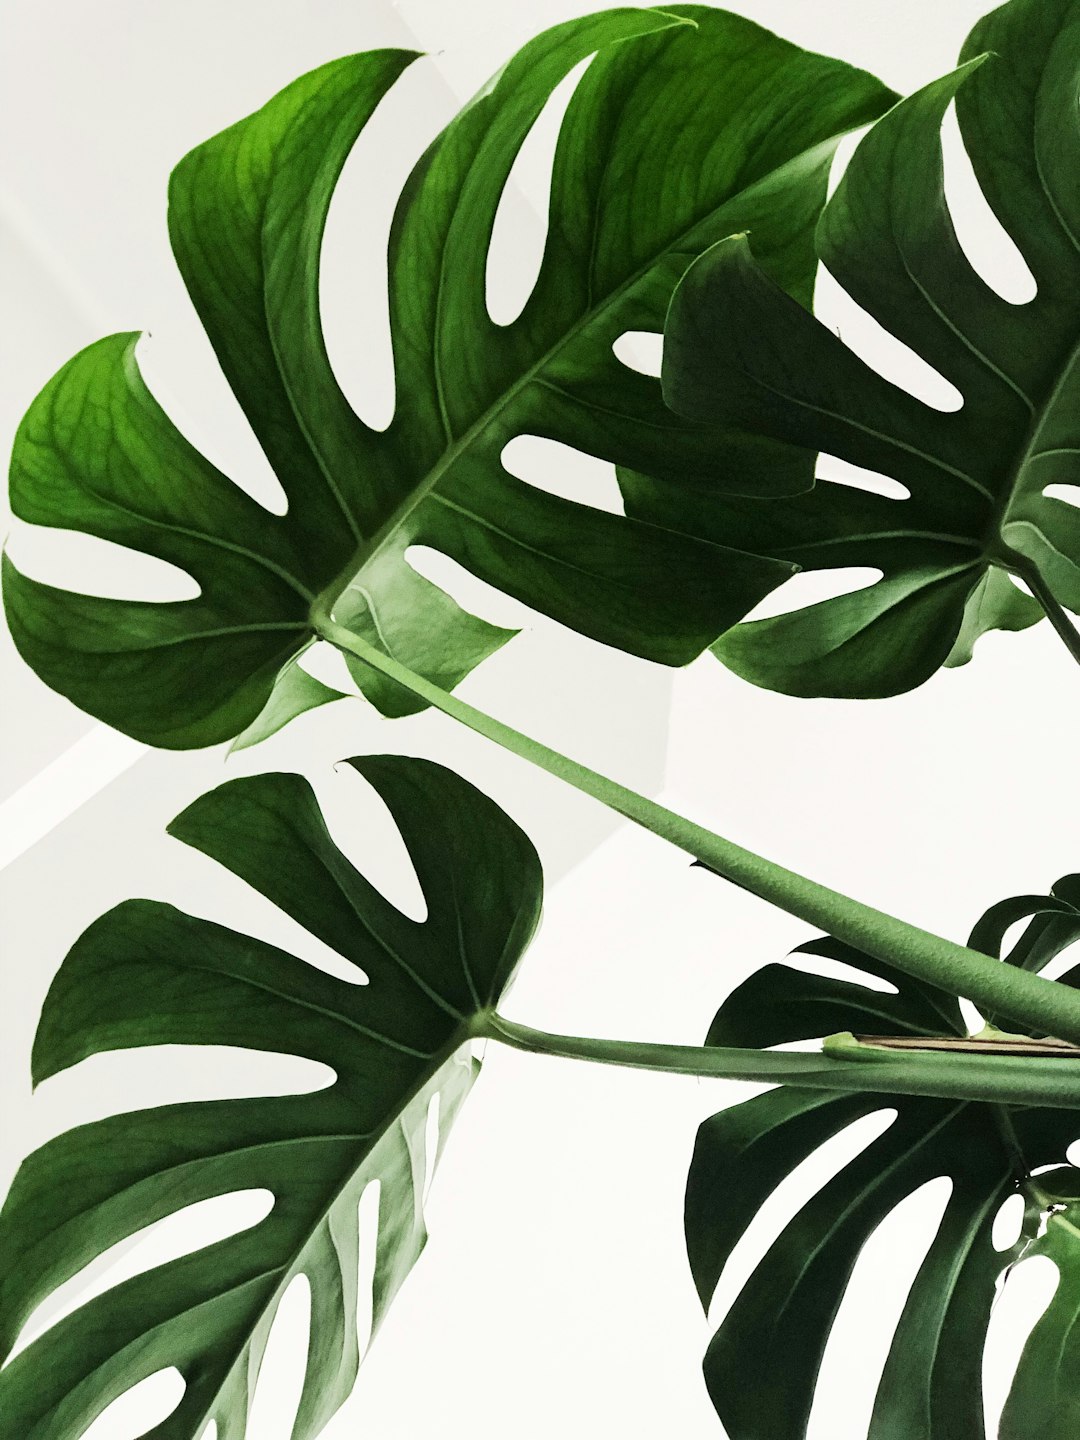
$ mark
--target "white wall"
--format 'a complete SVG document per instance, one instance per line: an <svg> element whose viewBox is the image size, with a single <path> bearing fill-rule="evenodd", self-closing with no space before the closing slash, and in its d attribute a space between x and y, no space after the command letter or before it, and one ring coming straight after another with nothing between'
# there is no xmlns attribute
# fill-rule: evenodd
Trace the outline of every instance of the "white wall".
<svg viewBox="0 0 1080 1440"><path fill-rule="evenodd" d="M96 1085L60 1076L29 1102L28 1051L39 1003L68 945L95 914L129 894L151 894L269 936L280 933L265 907L162 836L164 823L196 794L232 773L297 767L332 794L332 759L379 749L427 755L453 765L501 802L536 839L550 878L545 926L507 1008L511 1016L549 1029L698 1043L729 985L805 937L806 929L708 877L651 837L613 826L595 807L435 716L383 723L357 701L306 717L262 748L225 763L222 752L159 756L111 738L29 675L5 639L0 658L6 744L0 750L0 837L11 863L0 878L5 960L0 1025L0 1080L6 1132L0 1186L31 1143L125 1101L225 1092L250 1070L206 1077L192 1059L151 1073L142 1057L96 1066ZM404 43L435 52L384 131L377 170L351 170L327 240L341 314L377 326L380 296L358 283L383 243L377 224L360 225L360 185L375 186L385 228L396 189L424 140L530 33L585 8L578 0L399 0L284 0L145 5L136 0L7 0L0 106L9 143L0 180L0 225L9 330L0 395L0 425L8 437L38 386L78 347L110 329L150 328L145 363L184 427L224 465L257 479L259 459L212 367L167 252L163 197L168 168L192 145L253 107L302 70L354 49ZM584 1435L711 1437L720 1434L697 1368L708 1334L687 1274L679 1224L686 1164L699 1118L748 1089L609 1072L495 1050L455 1132L430 1202L431 1245L394 1308L351 1402L326 1433L331 1440ZM679 676L606 652L526 614L530 629L466 683L473 702L641 788L660 788L669 703L668 801L740 841L869 901L959 937L990 900L1046 886L1078 861L1068 820L1077 798L1069 758L1078 678L1049 629L983 641L975 666L941 675L910 697L864 705L784 700L738 682L707 657ZM806 44L865 65L902 90L946 69L981 5L968 0L745 1L730 6ZM832 1351L813 1440L861 1438L885 1339L885 1304L843 1320L858 1361ZM927 1234L928 1203L901 1216L858 1277L896 1299ZM269 1365L257 1440L284 1440L290 1380L287 1343ZM370 397L384 381L341 327L334 356L349 384ZM537 170L513 212L523 245L537 245L544 200ZM353 854L377 864L382 845L376 821L348 836ZM138 1434L114 1416L102 1440ZM23 553L45 566L50 560L18 534Z"/></svg>

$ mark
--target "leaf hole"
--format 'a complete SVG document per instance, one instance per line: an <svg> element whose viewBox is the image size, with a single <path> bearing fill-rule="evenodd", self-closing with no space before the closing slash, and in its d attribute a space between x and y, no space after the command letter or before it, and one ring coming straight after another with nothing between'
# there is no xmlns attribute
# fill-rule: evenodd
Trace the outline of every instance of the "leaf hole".
<svg viewBox="0 0 1080 1440"><path fill-rule="evenodd" d="M825 956L796 950L788 958L788 964L801 971L856 984L871 991L895 995L899 993L898 987L879 976L863 970L854 965Z"/></svg>
<svg viewBox="0 0 1080 1440"><path fill-rule="evenodd" d="M179 1369L167 1367L148 1376L107 1405L83 1433L80 1440L137 1440L165 1422L181 1404L187 1387Z"/></svg>
<svg viewBox="0 0 1080 1440"><path fill-rule="evenodd" d="M427 919L427 908L422 889L406 845L385 803L371 785L349 765L337 765L331 777L316 776L315 787L320 807L332 840L354 867L387 901L410 919L420 923Z"/></svg>
<svg viewBox="0 0 1080 1440"><path fill-rule="evenodd" d="M884 1109L862 1117L832 1136L789 1172L768 1197L730 1253L709 1307L708 1320L713 1330L718 1327L740 1291L745 1287L754 1271L781 1232L834 1175L849 1165L890 1127L897 1117L896 1109Z"/></svg>
<svg viewBox="0 0 1080 1440"><path fill-rule="evenodd" d="M519 629L530 624L537 613L474 574L456 560L433 547L412 544L405 552L405 560L416 573L449 595L468 612L496 625L511 629Z"/></svg>
<svg viewBox="0 0 1080 1440"><path fill-rule="evenodd" d="M638 331L627 331L618 337L611 348L621 364L638 373L651 377L659 378L661 374L663 347L663 336L654 332Z"/></svg>
<svg viewBox="0 0 1080 1440"><path fill-rule="evenodd" d="M344 654L329 642L320 640L303 652L296 662L306 673L328 685L343 691L347 694L358 694L357 687L347 667Z"/></svg>
<svg viewBox="0 0 1080 1440"><path fill-rule="evenodd" d="M821 323L836 333L846 346L868 366L888 382L912 396L931 409L946 413L958 412L963 406L963 396L959 389L915 351L885 328L847 293L830 273L822 267L819 272L815 293L815 312Z"/></svg>
<svg viewBox="0 0 1080 1440"><path fill-rule="evenodd" d="M419 60L408 67L378 105L354 145L340 175L330 203L320 256L320 321L330 366L342 391L363 423L380 432L391 424L395 408L395 377L389 315L388 243L393 213L415 160L458 109L448 86L429 61Z"/></svg>
<svg viewBox="0 0 1080 1440"><path fill-rule="evenodd" d="M552 91L518 150L497 206L486 259L486 307L493 324L508 326L520 315L534 289L542 261L550 222L551 182L557 140L568 105L592 57L588 57L573 68Z"/></svg>
<svg viewBox="0 0 1080 1440"><path fill-rule="evenodd" d="M502 464L510 475L537 490L593 509L620 516L625 513L615 465L555 440L533 435L520 435L508 442L501 454Z"/></svg>
<svg viewBox="0 0 1080 1440"><path fill-rule="evenodd" d="M63 1319L128 1280L253 1228L264 1220L274 1208L274 1196L268 1189L247 1189L198 1201L146 1226L108 1248L51 1293L28 1318L7 1360L11 1359Z"/></svg>
<svg viewBox="0 0 1080 1440"><path fill-rule="evenodd" d="M1077 948L1080 944L1080 937L1062 948L1055 956L1039 969L1038 973L1045 979L1056 980L1076 963L1078 956ZM1010 954L1031 922L1033 917L1025 917L1012 925L1006 930L1001 953L1006 956Z"/></svg>
<svg viewBox="0 0 1080 1440"><path fill-rule="evenodd" d="M33 1096L29 1115L35 1147L76 1124L87 1123L111 1114L133 1112L183 1102L251 1098L268 1098L317 1093L335 1083L336 1073L330 1065L303 1056L220 1045L184 1045L176 1044L112 1050L88 1058L40 1083Z"/></svg>
<svg viewBox="0 0 1080 1440"><path fill-rule="evenodd" d="M822 452L818 457L816 478L832 484L839 484L891 499L902 500L910 498L910 491L907 486L891 477L855 465L838 457Z"/></svg>
<svg viewBox="0 0 1080 1440"><path fill-rule="evenodd" d="M1006 1198L998 1210L993 1223L991 1237L993 1248L999 1252L1010 1250L1020 1239L1024 1219L1025 1207L1023 1195L1015 1193Z"/></svg>
<svg viewBox="0 0 1080 1440"><path fill-rule="evenodd" d="M144 334L139 340L136 353L139 371L148 389L185 439L222 473L223 479L235 486L271 514L282 516L289 509L285 492L227 382L209 340L193 312L185 309L183 322L173 320L167 329L155 336Z"/></svg>
<svg viewBox="0 0 1080 1440"><path fill-rule="evenodd" d="M164 560L117 543L75 531L20 524L16 526L8 546L9 555L20 570L37 581L84 595L123 600L169 603L196 600L202 592L198 583L183 569Z"/></svg>
<svg viewBox="0 0 1080 1440"><path fill-rule="evenodd" d="M963 1022L969 1034L975 1034L985 1026L985 1017L970 1000L960 997L958 1002Z"/></svg>
<svg viewBox="0 0 1080 1440"><path fill-rule="evenodd" d="M942 158L946 202L959 245L972 268L987 286L1010 305L1025 305L1037 295L1036 281L1020 250L991 208L976 177L959 128L954 103L950 103L942 125Z"/></svg>
<svg viewBox="0 0 1080 1440"><path fill-rule="evenodd" d="M1042 489L1042 494L1047 498L1061 502L1075 508L1080 508L1080 488L1074 483L1051 483Z"/></svg>
<svg viewBox="0 0 1080 1440"><path fill-rule="evenodd" d="M826 1343L805 1440L861 1440L868 1434L876 1393L898 1323L918 1271L937 1232L953 1187L950 1179L937 1176L901 1199L871 1234L859 1254L847 1284Z"/></svg>
<svg viewBox="0 0 1080 1440"><path fill-rule="evenodd" d="M215 862L173 839L172 868L155 883L156 894L192 914L243 931L246 935L285 950L319 971L352 986L369 983L366 973L278 907L273 901ZM258 756L245 760L243 751L231 761L238 771L261 764ZM317 786L332 792L334 776L321 771L312 777Z"/></svg>
<svg viewBox="0 0 1080 1440"><path fill-rule="evenodd" d="M784 582L761 601L745 618L744 623L798 612L810 606L868 589L882 578L882 571L875 567L839 567L834 569L799 572Z"/></svg>
<svg viewBox="0 0 1080 1440"><path fill-rule="evenodd" d="M1069 1164L1075 1167L1080 1167L1080 1137L1069 1145L1066 1151L1066 1159Z"/></svg>
<svg viewBox="0 0 1080 1440"><path fill-rule="evenodd" d="M310 1344L311 1302L310 1282L305 1274L298 1274L289 1284L277 1307L259 1369L246 1434L253 1440L290 1440L301 1400Z"/></svg>
<svg viewBox="0 0 1080 1440"><path fill-rule="evenodd" d="M1015 921L1007 927L1003 934L998 956L1008 957L1031 922L1033 917L1028 914Z"/></svg>
<svg viewBox="0 0 1080 1440"><path fill-rule="evenodd" d="M1050 1304L1059 1283L1059 1274L1053 1263L1045 1256L1033 1256L1016 1265L1010 1272L998 1295L990 1316L983 1355L982 1368L985 1432L987 1440L997 1440L1002 1413L1028 1337Z"/></svg>

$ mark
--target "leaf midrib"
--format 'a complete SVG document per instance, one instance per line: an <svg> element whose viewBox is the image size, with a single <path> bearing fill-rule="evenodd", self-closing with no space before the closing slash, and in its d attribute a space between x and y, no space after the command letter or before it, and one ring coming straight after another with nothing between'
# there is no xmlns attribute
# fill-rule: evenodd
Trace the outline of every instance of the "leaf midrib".
<svg viewBox="0 0 1080 1440"><path fill-rule="evenodd" d="M341 1197L355 1180L362 1167L369 1161L392 1128L416 1098L471 1037L469 1025L462 1025L450 1044L433 1059L437 1061L430 1068L422 1065L420 1079L401 1102L396 1105L383 1127L367 1133L365 1152L359 1163L349 1169L343 1181L336 1187L327 1203L320 1209L317 1220L309 1229L281 1266L268 1268L264 1276L279 1270L283 1277L250 1326L246 1327L242 1341L238 1346L236 1355L199 1419L193 1434L201 1434L214 1415L220 1396L228 1385L238 1365L245 1361L254 1333L264 1316L274 1313L291 1281L299 1273L298 1266L318 1232ZM366 1358L360 1354L359 1363Z"/></svg>
<svg viewBox="0 0 1080 1440"><path fill-rule="evenodd" d="M467 451L543 372L563 349L595 324L667 257L685 246L694 232L734 203L741 203L782 171L802 163L806 157L835 146L847 131L840 132L790 156L785 162L705 211L651 256L597 304L585 312L466 428L460 437L450 443L430 469L367 541L359 545L347 564L314 600L310 614L314 618L323 608L329 612L366 567L406 524L409 518ZM436 361L441 351L441 288L432 345ZM438 362L435 366L440 415L446 428L450 424L443 414L442 385ZM487 318L492 333L513 328L497 326ZM385 435L389 436L396 429L394 420Z"/></svg>
<svg viewBox="0 0 1080 1440"><path fill-rule="evenodd" d="M910 1145L906 1145L885 1167L874 1175L870 1183L860 1188L857 1192L830 1221L818 1241L809 1251L804 1253L802 1262L785 1298L776 1311L773 1323L774 1334L803 1282L807 1271L814 1263L823 1249L831 1243L848 1218L884 1187L893 1177L896 1172L912 1162L912 1158L936 1140L941 1131L949 1127L955 1119L972 1102L964 1101L949 1109L944 1116L927 1130L920 1133ZM837 1179L846 1172L840 1171Z"/></svg>
<svg viewBox="0 0 1080 1440"><path fill-rule="evenodd" d="M1013 469L991 522L997 541L1004 543L1004 528L1010 521L1010 509L1024 489L1030 467L1046 452L1039 449L1040 438L1051 419L1066 387L1080 366L1080 334L1062 363L1043 403L1036 407L1019 457Z"/></svg>

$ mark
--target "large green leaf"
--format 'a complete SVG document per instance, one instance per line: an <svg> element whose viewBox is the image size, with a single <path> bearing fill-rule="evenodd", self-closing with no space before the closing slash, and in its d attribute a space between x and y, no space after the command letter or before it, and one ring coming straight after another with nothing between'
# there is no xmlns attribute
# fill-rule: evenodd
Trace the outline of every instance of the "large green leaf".
<svg viewBox="0 0 1080 1440"><path fill-rule="evenodd" d="M457 776L430 762L387 756L350 761L385 801L409 849L428 909L425 921L413 921L387 902L333 845L307 782L290 774L233 781L197 801L171 825L171 833L228 867L358 968L369 983L349 985L267 944L156 902L131 901L109 912L86 931L64 962L46 1001L32 1059L35 1083L103 1051L150 1045L230 1045L307 1057L333 1067L337 1078L328 1089L292 1097L188 1103L121 1115L68 1131L26 1159L0 1215L0 1354L7 1354L34 1307L109 1246L191 1203L255 1187L273 1192L273 1211L255 1227L120 1284L55 1324L0 1370L0 1412L12 1440L75 1440L107 1402L161 1367L177 1366L187 1383L181 1405L153 1433L155 1440L195 1440L213 1417L219 1440L238 1440L245 1432L248 1401L277 1304L293 1277L306 1274L311 1288L311 1343L294 1440L315 1436L350 1392L359 1362L356 1312L358 1200L373 1180L381 1184L372 1321L376 1327L425 1242L422 1208L428 1104L437 1095L443 1137L480 1068L465 1050L476 1016L499 999L537 922L541 893L539 862L528 839L495 805Z"/></svg>
<svg viewBox="0 0 1080 1440"><path fill-rule="evenodd" d="M1080 5L1076 0L1014 0L979 22L964 47L962 68L899 104L864 137L819 223L817 245L823 263L859 305L957 387L964 400L958 412L939 412L884 379L766 277L739 236L720 243L691 267L674 297L665 344L665 395L680 414L735 425L850 461L903 483L909 498L893 498L828 481L780 506L731 501L680 482L665 486L627 475L628 513L812 568L876 567L882 579L863 590L732 629L714 648L725 665L759 685L797 695L882 696L917 686L948 660L963 661L984 629L1025 627L1043 612L1005 573L1021 572L1064 606L1080 611L1080 514L1046 487L1080 484L1080 128L1076 100L1080 61ZM940 128L953 96L964 142L983 192L1034 274L1038 295L1022 306L1003 300L975 273L959 246L944 196Z"/></svg>
<svg viewBox="0 0 1080 1440"><path fill-rule="evenodd" d="M1047 1253L1063 1273L1055 1298L1025 1347L1002 1425L1001 1440L1072 1440L1080 1426L1078 1295L1080 1288L1080 1172L1069 1166L1032 1178L1033 1170L1060 1163L1080 1130L1080 1117L1069 1111L916 1098L888 1093L833 1096L786 1086L719 1113L701 1125L688 1181L685 1216L688 1253L699 1295L707 1308L732 1249L769 1196L801 1162L853 1121L887 1107L898 1113L887 1130L819 1189L784 1228L733 1302L708 1349L703 1368L712 1400L732 1440L797 1440L805 1434L827 1339L860 1251L875 1229L903 1199L929 1180L947 1176L953 1186L942 1220L905 1303L876 1396L868 1440L983 1440L982 1361L990 1314L1001 1278L1021 1254ZM706 1043L719 1046L770 1046L845 1030L880 1037L961 1037L966 1030L955 998L829 938L803 946L803 953L844 962L895 987L895 994L781 965L767 966L734 991L716 1015ZM1033 915L1009 960L1039 970L1080 934L1076 912L1065 911L1078 880L1074 875L1058 882L1054 897L1021 897L994 907L974 930L970 943L996 948L1009 924ZM1013 1248L995 1250L993 1222L1004 1201L1018 1192L1026 1199L1025 1233ZM1061 978L1069 985L1080 979L1074 970Z"/></svg>
<svg viewBox="0 0 1080 1440"><path fill-rule="evenodd" d="M510 635L470 615L406 563L409 545L433 546L509 594L600 641L667 664L687 663L793 570L790 565L570 502L512 477L500 459L511 438L530 433L673 480L708 475L708 485L754 493L795 492L812 484L812 466L799 450L676 418L664 407L658 382L620 363L611 347L625 331L660 331L673 286L688 263L722 235L751 224L777 281L807 300L813 273L812 233L837 137L879 114L894 97L868 74L806 52L737 17L696 5L667 12L620 8L558 26L530 43L433 143L405 183L389 243L389 297L396 384L395 417L381 433L361 422L336 384L323 344L318 301L319 247L335 181L355 139L413 54L388 50L349 57L304 76L255 114L191 152L171 177L169 226L177 262L227 378L288 497L288 514L276 518L240 492L180 435L141 382L132 334L109 337L75 357L40 394L19 430L12 471L12 507L23 520L97 535L172 562L198 580L199 598L166 605L88 597L33 582L7 563L4 595L19 650L48 684L119 729L160 746L193 747L236 735L260 712L278 675L310 636L313 599L335 604L336 619L447 689ZM496 213L516 154L558 82L595 51L566 112L555 158L546 249L533 293L513 324L494 324L485 306L486 261ZM417 709L415 697L358 664L356 682L388 714Z"/></svg>

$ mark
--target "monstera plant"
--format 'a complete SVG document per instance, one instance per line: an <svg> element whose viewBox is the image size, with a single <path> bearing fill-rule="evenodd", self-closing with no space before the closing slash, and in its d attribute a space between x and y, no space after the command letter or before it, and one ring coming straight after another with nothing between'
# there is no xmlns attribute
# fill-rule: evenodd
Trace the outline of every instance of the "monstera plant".
<svg viewBox="0 0 1080 1440"><path fill-rule="evenodd" d="M894 97L869 75L804 52L724 13L689 5L670 12L618 9L561 26L530 43L430 146L408 179L394 217L387 259L397 407L386 431L365 427L338 388L322 342L317 283L321 237L336 178L364 123L415 55L385 51L359 55L318 69L182 160L170 180L169 228L177 263L231 388L275 470L290 506L279 518L249 499L186 442L141 381L132 334L93 344L54 377L28 412L16 442L10 489L14 513L31 523L81 530L173 562L200 584L197 600L159 605L77 596L33 582L8 563L3 594L15 643L41 677L90 713L152 744L181 748L235 737L274 696L274 718L327 698L294 672L319 611L447 690L510 636L464 610L407 564L409 546L434 546L494 585L597 640L670 665L686 664L795 570L792 565L558 498L512 477L500 459L510 439L529 432L675 480L697 478L734 493L789 494L812 485L813 457L748 433L683 422L664 407L659 384L620 363L611 346L627 330L661 331L671 291L689 261L720 237L752 223L779 279L808 301L814 272L812 229L838 139L883 111ZM548 246L532 297L512 325L497 326L486 313L485 261L497 209L516 154L558 82L596 51L563 121L553 172ZM353 666L359 687L388 715L418 708L416 698L363 665Z"/></svg>
<svg viewBox="0 0 1080 1440"><path fill-rule="evenodd" d="M1020 1258L1047 1255L1061 1273L1054 1299L1026 1342L1000 1435L1066 1440L1080 1425L1080 1172L1066 1157L1080 1129L1080 997L1075 969L1042 974L1080 934L1078 877L992 907L963 944L878 910L761 857L525 736L450 692L512 634L467 610L410 564L410 548L424 545L591 640L674 667L710 649L739 676L794 696L888 697L968 658L983 631L1025 628L1045 614L1079 661L1080 519L1061 491L1077 484L1080 317L1080 0L1011 0L975 28L956 71L900 102L880 81L706 5L612 9L558 26L529 43L433 141L403 185L390 232L387 268L396 407L385 430L363 423L336 381L324 343L318 278L323 232L337 179L355 141L415 55L383 49L318 68L179 162L169 188L169 228L175 259L223 371L288 500L280 516L253 501L187 441L142 380L133 334L91 344L49 381L21 423L11 461L11 504L20 520L106 539L180 567L199 585L197 599L163 602L89 596L39 582L5 559L5 610L19 653L47 684L107 724L164 749L256 742L340 694L299 663L316 641L338 648L360 693L388 718L434 707L690 854L697 864L825 933L802 948L873 983L769 965L726 997L702 1047L555 1035L507 1018L499 1007L540 916L541 865L522 829L470 783L426 759L363 755L349 760L390 810L424 893L424 919L402 913L337 848L306 780L286 773L235 779L188 805L169 832L230 870L333 953L350 981L266 942L152 900L125 901L89 926L62 963L47 997L33 1050L34 1083L114 1050L225 1045L319 1061L334 1078L307 1093L140 1108L62 1133L25 1159L0 1214L0 1416L17 1440L74 1440L138 1382L174 1366L185 1385L157 1440L243 1440L271 1326L291 1282L307 1277L312 1328L293 1440L314 1440L351 1393L361 1359L357 1272L360 1199L379 1187L371 1302L374 1331L425 1244L424 1182L480 1069L473 1042L657 1071L755 1081L776 1087L704 1122L691 1165L685 1212L690 1271L707 1306L739 1238L788 1174L859 1117L894 1110L891 1128L823 1186L782 1231L721 1321L704 1362L707 1390L732 1440L795 1440L805 1434L826 1344L861 1249L891 1209L929 1180L946 1176L953 1191L894 1333L868 1440L982 1440L982 1352L993 1298ZM521 314L502 325L487 313L485 262L514 160L559 83L586 60L558 132L544 258ZM272 1208L244 1230L112 1285L27 1338L35 1313L98 1257L197 1201L267 1191ZM1003 301L964 258L945 198L940 127L951 102L983 194L1031 267L1038 293L1026 306ZM959 389L962 408L943 414L882 378L811 313L818 259L860 305ZM506 445L524 434L556 441L619 467L624 516L526 484L506 469ZM745 617L794 571L867 565L881 572L869 588L768 620ZM666 326L662 383L619 360L616 341ZM900 484L904 499L815 477L824 452ZM991 1243L998 1211L1020 1195L1024 1232L1011 1251ZM825 203L836 144L867 125L844 176ZM986 1023L972 1032L959 1002L974 1002Z"/></svg>
<svg viewBox="0 0 1080 1440"><path fill-rule="evenodd" d="M921 684L939 665L967 660L979 635L992 628L1022 629L1047 614L1078 661L1080 644L1066 611L1080 612L1080 533L1076 524L1080 313L1080 191L1076 185L1078 16L1069 0L1005 5L977 25L964 48L960 68L898 104L864 140L818 223L815 242L822 262L856 301L960 390L964 403L957 412L938 412L881 377L780 289L767 274L768 256L754 257L755 237L727 237L689 268L671 308L665 353L665 394L677 413L711 422L726 422L853 462L901 483L904 499L824 481L784 508L779 521L687 486L628 476L630 513L783 558L805 568L872 565L882 577L868 588L783 616L734 627L714 647L722 662L756 683L797 695L883 696ZM961 135L984 194L1032 272L1037 294L1023 306L1004 300L976 272L959 245L945 197L940 134L945 110L954 99Z"/></svg>

